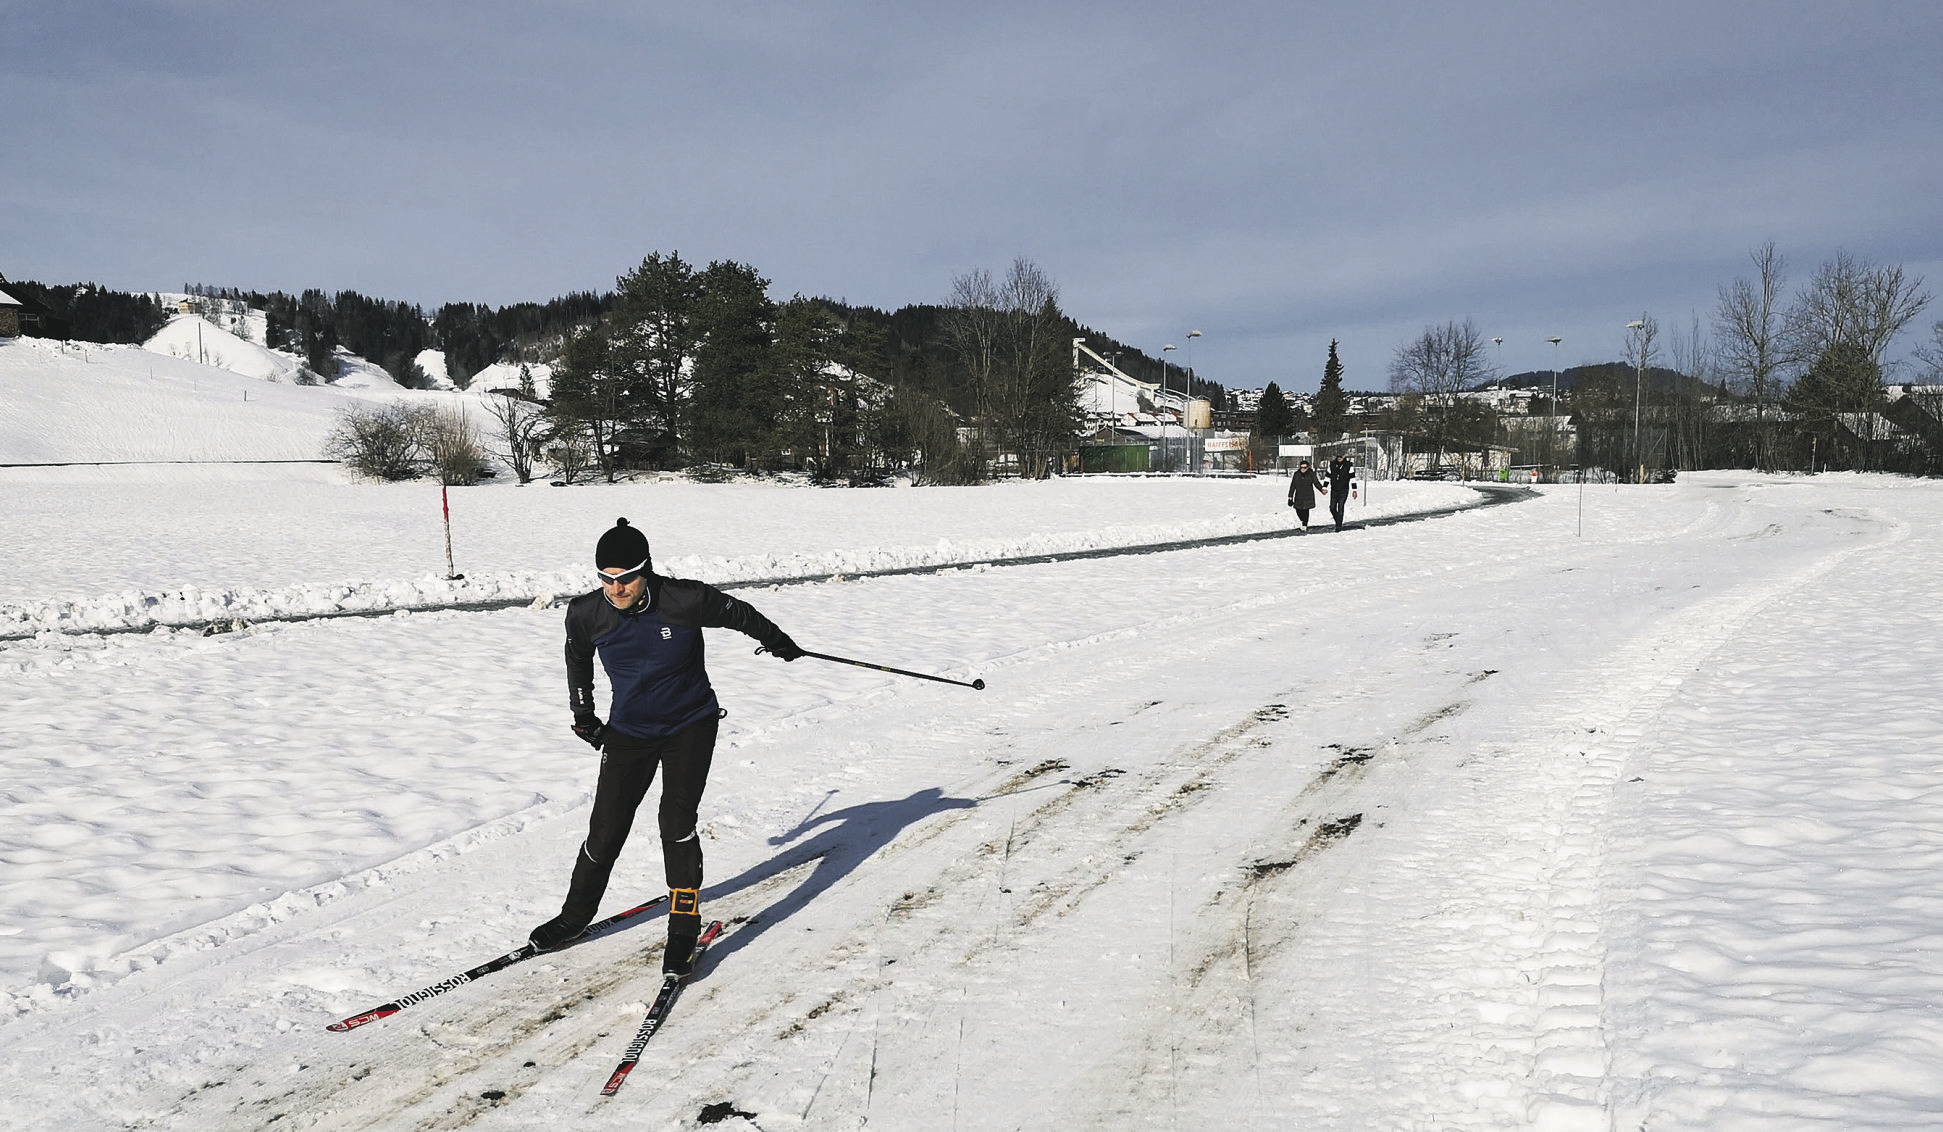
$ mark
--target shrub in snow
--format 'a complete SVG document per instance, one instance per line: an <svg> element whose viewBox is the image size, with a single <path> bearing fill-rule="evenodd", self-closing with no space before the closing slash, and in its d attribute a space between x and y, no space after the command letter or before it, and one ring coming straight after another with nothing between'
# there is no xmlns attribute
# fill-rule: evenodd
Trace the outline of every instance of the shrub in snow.
<svg viewBox="0 0 1943 1132"><path fill-rule="evenodd" d="M398 481L418 477L424 465L424 448L422 440L432 413L429 407L393 403L375 407L351 406L342 411L326 443L326 455L341 460L356 473L367 478L384 481Z"/></svg>
<svg viewBox="0 0 1943 1132"><path fill-rule="evenodd" d="M445 408L424 414L421 426L421 441L432 470L443 485L464 485L478 482L485 474L485 454L478 433L462 410Z"/></svg>

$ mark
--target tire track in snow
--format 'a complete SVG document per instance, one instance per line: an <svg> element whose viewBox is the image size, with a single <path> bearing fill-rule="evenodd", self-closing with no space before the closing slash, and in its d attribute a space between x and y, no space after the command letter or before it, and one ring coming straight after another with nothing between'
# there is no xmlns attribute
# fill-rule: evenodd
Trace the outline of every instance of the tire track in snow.
<svg viewBox="0 0 1943 1132"><path fill-rule="evenodd" d="M1570 687L1519 712L1497 733L1480 737L1434 805L1424 807L1394 842L1390 876L1358 875L1373 893L1353 920L1319 924L1295 940L1280 968L1380 945L1430 961L1401 973L1395 999L1360 1002L1312 985L1317 1032L1311 1052L1283 1074L1314 1073L1334 1086L1285 1111L1284 1119L1308 1128L1363 1128L1425 1123L1449 1128L1527 1126L1559 1132L1608 1128L1611 1090L1602 1010L1604 957L1599 878L1614 789L1681 684L1765 608L1826 576L1870 544L1830 544L1807 560L1666 615L1575 674ZM1426 874L1448 895L1426 917L1406 916L1384 904L1425 884ZM1333 1036L1373 1028L1384 1033L1390 1057L1370 1065L1367 1045ZM1479 950L1505 956L1504 968L1477 969Z"/></svg>

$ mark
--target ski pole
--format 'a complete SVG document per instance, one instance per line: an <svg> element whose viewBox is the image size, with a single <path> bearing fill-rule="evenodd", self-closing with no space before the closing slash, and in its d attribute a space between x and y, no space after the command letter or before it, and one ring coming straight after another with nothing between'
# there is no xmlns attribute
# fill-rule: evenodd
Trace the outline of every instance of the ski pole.
<svg viewBox="0 0 1943 1132"><path fill-rule="evenodd" d="M802 655L819 659L905 676L973 688L975 690L983 690L986 684L981 678L968 682L876 664L848 658L805 650ZM760 647L755 651L759 653L769 651L765 648Z"/></svg>

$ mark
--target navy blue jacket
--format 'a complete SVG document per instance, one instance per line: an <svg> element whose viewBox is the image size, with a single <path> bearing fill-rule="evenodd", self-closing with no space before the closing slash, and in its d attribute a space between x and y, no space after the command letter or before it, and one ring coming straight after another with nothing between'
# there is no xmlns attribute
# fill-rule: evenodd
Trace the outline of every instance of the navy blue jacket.
<svg viewBox="0 0 1943 1132"><path fill-rule="evenodd" d="M705 669L702 628L726 626L769 645L783 636L776 625L751 606L704 583L649 574L643 598L626 612L615 608L599 589L572 599L567 608L565 656L572 710L577 720L594 715L592 658L598 653L614 694L607 724L628 735L645 739L663 738L720 710Z"/></svg>

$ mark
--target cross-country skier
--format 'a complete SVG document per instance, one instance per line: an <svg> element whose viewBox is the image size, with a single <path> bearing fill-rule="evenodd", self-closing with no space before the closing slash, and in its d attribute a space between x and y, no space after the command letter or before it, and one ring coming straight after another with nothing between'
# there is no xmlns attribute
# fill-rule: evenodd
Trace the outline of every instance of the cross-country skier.
<svg viewBox="0 0 1943 1132"><path fill-rule="evenodd" d="M788 662L804 655L791 638L755 608L702 582L664 577L652 572L649 542L623 517L598 540L595 554L599 589L572 599L567 609L565 655L574 733L603 753L588 834L576 858L569 889L559 915L531 931L530 940L544 950L572 941L592 921L638 809L659 767L663 778L658 821L670 898L664 971L686 975L700 928L699 896L704 870L696 817L709 770L721 711L704 666L703 627L726 627L756 638L768 652ZM612 703L605 723L594 711L593 659L598 654L612 689Z"/></svg>
<svg viewBox="0 0 1943 1132"><path fill-rule="evenodd" d="M1344 512L1353 480L1354 471L1351 459L1346 455L1339 455L1331 460L1329 467L1330 510L1336 531L1341 531L1344 521Z"/></svg>

